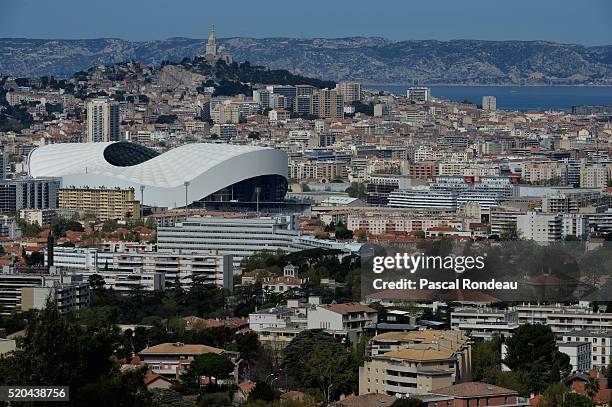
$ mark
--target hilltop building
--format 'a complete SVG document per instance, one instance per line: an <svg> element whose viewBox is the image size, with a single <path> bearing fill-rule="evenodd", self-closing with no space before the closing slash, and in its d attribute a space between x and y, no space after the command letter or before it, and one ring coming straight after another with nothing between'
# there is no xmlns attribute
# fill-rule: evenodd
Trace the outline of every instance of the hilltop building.
<svg viewBox="0 0 612 407"><path fill-rule="evenodd" d="M205 49L204 57L208 63L213 63L218 61L222 61L230 65L233 61L233 57L229 53L225 53L223 47L217 47L216 38L216 32L214 24L211 27L211 29Z"/></svg>

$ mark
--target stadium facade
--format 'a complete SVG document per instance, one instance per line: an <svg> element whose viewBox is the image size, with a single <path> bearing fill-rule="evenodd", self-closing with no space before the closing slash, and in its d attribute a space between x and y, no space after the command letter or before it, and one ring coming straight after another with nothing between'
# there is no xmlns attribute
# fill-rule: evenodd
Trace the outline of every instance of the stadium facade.
<svg viewBox="0 0 612 407"><path fill-rule="evenodd" d="M171 208L185 206L185 200L189 205L210 202L234 202L251 203L282 202L287 191L287 178L288 160L285 152L271 148L224 144L202 143L187 144L160 154L156 151L135 143L125 142L103 142L97 143L52 144L37 148L30 153L28 163L30 175L34 177L62 177L64 186L85 187L107 187L133 188L139 192L143 186L144 205Z"/></svg>

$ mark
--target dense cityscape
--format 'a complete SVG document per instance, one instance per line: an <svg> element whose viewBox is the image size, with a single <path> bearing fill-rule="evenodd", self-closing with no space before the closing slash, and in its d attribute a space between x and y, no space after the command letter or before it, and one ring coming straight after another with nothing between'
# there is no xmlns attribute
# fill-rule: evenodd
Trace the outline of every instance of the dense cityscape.
<svg viewBox="0 0 612 407"><path fill-rule="evenodd" d="M71 405L164 406L332 406L337 407L612 406L612 284L608 249L612 234L612 106L581 105L538 111L502 110L493 94L478 100L452 101L439 96L427 85L408 86L404 93L393 93L355 81L334 81L240 62L218 42L214 24L207 41L194 55L154 65L134 60L92 67L65 78L0 76L0 266L0 386L69 386ZM546 294L534 301L516 294L507 298L495 291L374 289L368 285L366 260L390 247L446 255L446 245L465 245L463 255L494 249L506 282L518 279ZM565 245L586 247L579 273L573 274ZM508 252L507 247L541 247L546 252ZM560 299L549 293L568 284L573 288Z"/></svg>

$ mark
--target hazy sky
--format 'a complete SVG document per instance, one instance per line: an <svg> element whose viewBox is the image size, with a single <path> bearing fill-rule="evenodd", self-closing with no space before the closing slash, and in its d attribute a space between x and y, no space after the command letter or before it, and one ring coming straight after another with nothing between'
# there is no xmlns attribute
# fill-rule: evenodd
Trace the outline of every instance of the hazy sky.
<svg viewBox="0 0 612 407"><path fill-rule="evenodd" d="M216 23L219 37L241 36L264 37L320 37L381 36L393 39L430 39L545 40L593 45L612 44L612 0L352 0L173 0L0 0L0 37L61 38L65 39L111 37L135 40L161 39L179 36L195 38L206 38L211 21Z"/></svg>

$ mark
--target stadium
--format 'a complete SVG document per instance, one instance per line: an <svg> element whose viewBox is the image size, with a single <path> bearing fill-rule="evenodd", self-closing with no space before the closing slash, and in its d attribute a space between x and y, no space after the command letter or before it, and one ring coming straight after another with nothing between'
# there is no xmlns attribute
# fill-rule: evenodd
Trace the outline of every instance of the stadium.
<svg viewBox="0 0 612 407"><path fill-rule="evenodd" d="M51 144L36 148L30 154L28 160L29 174L34 177L62 177L64 186L133 188L138 192L143 186L144 204L149 206L173 208L187 205L204 207L208 203L230 202L235 203L251 203L282 202L287 191L287 155L282 151L270 148L224 144L202 143L187 144L160 154L156 151L135 143L125 142Z"/></svg>

